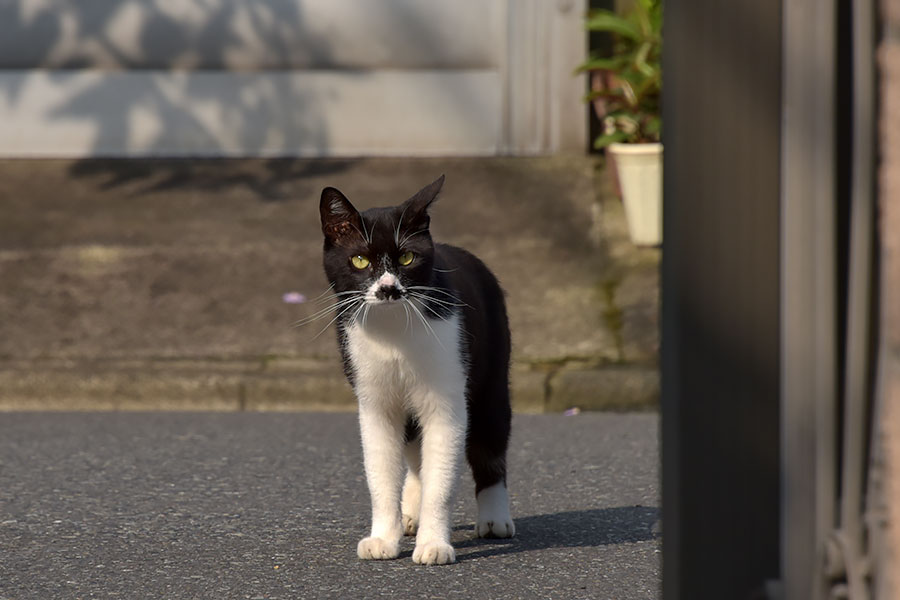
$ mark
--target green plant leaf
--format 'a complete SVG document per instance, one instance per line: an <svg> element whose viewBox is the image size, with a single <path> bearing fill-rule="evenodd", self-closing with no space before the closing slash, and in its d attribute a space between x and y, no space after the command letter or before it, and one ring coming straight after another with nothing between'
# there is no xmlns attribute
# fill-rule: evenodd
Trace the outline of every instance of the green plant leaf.
<svg viewBox="0 0 900 600"><path fill-rule="evenodd" d="M610 11L604 10L598 10L590 15L586 22L586 29L593 31L603 31L617 34L630 40L639 41L642 37L640 29L631 22Z"/></svg>
<svg viewBox="0 0 900 600"><path fill-rule="evenodd" d="M577 67L575 74L587 71L600 70L617 70L623 67L627 62L627 57L615 56L616 57L604 58L591 58Z"/></svg>
<svg viewBox="0 0 900 600"><path fill-rule="evenodd" d="M629 138L629 135L622 131L618 131L613 133L601 135L594 140L593 147L596 149L601 149L606 147L613 143L624 142Z"/></svg>
<svg viewBox="0 0 900 600"><path fill-rule="evenodd" d="M641 91L646 78L641 74L635 71L624 71L619 74L618 89L620 89L624 99L630 107L637 107L640 103L642 99Z"/></svg>
<svg viewBox="0 0 900 600"><path fill-rule="evenodd" d="M594 90L589 92L582 97L582 102L590 102L596 99L600 98L616 100L621 100L622 96L620 92L613 90Z"/></svg>
<svg viewBox="0 0 900 600"><path fill-rule="evenodd" d="M652 77L645 77L636 84L635 94L641 103L651 102L656 104L661 93L661 80L660 73L657 69Z"/></svg>
<svg viewBox="0 0 900 600"><path fill-rule="evenodd" d="M639 0L634 3L632 14L629 15L635 20L637 29L640 31L642 39L646 39L652 36L652 26L650 14L650 7L648 7L647 3Z"/></svg>
<svg viewBox="0 0 900 600"><path fill-rule="evenodd" d="M644 124L643 129L645 132L647 134L658 139L661 129L661 121L660 117L656 116L650 116Z"/></svg>
<svg viewBox="0 0 900 600"><path fill-rule="evenodd" d="M655 71L654 67L648 64L648 58L653 46L653 44L649 42L644 42L638 49L634 61L635 68L646 76L651 77L654 75Z"/></svg>
<svg viewBox="0 0 900 600"><path fill-rule="evenodd" d="M661 38L661 34L663 18L663 11L662 2L658 0L641 0L646 3L647 9L650 18L651 28L654 33L656 38Z"/></svg>
<svg viewBox="0 0 900 600"><path fill-rule="evenodd" d="M620 88L612 88L614 89L597 90L593 90L587 93L583 98L584 101L590 101L599 98L603 98L614 101L620 102L625 100L624 91Z"/></svg>
<svg viewBox="0 0 900 600"><path fill-rule="evenodd" d="M613 89L593 90L583 98L588 102L603 99L602 107L606 119L612 119L614 131L595 140L595 147L602 148L620 140L628 143L659 140L662 81L661 55L663 14L662 0L632 0L632 7L626 14L620 15L604 10L592 11L586 19L586 29L614 33L612 56L594 55L579 67L577 72L592 71L605 71L614 77L604 77L604 82Z"/></svg>

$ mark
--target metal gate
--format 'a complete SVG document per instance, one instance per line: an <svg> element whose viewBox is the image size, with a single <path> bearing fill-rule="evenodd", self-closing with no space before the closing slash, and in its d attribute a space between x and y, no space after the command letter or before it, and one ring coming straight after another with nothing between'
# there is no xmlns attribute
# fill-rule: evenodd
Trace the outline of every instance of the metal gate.
<svg viewBox="0 0 900 600"><path fill-rule="evenodd" d="M882 580L883 530L882 462L876 424L880 415L878 380L879 277L875 182L875 68L876 18L873 1L811 0L667 0L664 57L665 231L662 276L663 591L666 599L862 600L874 597Z"/></svg>
<svg viewBox="0 0 900 600"><path fill-rule="evenodd" d="M878 414L876 382L878 303L875 171L875 17L873 1L785 1L785 46L782 217L783 269L782 287L783 307L782 437L783 443L782 581L785 599L872 599L877 552L883 527L876 420Z"/></svg>

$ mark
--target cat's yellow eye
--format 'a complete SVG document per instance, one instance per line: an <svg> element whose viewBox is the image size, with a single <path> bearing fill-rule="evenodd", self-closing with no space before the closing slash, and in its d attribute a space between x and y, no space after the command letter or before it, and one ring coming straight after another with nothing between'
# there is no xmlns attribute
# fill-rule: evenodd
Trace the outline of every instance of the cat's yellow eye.
<svg viewBox="0 0 900 600"><path fill-rule="evenodd" d="M400 255L398 261L401 266L407 266L413 262L414 256L414 252L408 251Z"/></svg>
<svg viewBox="0 0 900 600"><path fill-rule="evenodd" d="M351 262L353 266L357 269L361 270L366 268L370 265L370 261L367 257L360 255L356 255L351 258Z"/></svg>

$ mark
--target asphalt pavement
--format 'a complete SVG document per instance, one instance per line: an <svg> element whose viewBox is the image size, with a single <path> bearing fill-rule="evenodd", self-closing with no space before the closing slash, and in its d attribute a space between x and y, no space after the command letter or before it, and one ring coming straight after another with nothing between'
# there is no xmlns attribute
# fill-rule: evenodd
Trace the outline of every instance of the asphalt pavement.
<svg viewBox="0 0 900 600"><path fill-rule="evenodd" d="M458 492L453 537L458 563L429 568L412 563L413 539L405 538L400 558L389 561L360 561L355 554L357 540L367 534L369 508L355 414L345 413L10 413L0 414L0 596L2 600L99 598L156 599L454 598L659 599L660 553L657 416L653 414L516 415L509 459L509 481L518 536L511 540L473 539L475 505L470 475L466 471Z"/></svg>

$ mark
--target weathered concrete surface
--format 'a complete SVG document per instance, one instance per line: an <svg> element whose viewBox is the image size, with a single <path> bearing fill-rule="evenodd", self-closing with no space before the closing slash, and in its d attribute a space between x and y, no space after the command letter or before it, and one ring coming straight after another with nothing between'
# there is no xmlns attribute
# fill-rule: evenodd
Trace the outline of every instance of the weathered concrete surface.
<svg viewBox="0 0 900 600"><path fill-rule="evenodd" d="M354 402L340 372L332 331L324 331L327 319L299 329L291 325L324 305L283 303L282 295L295 290L313 300L325 290L318 219L318 193L326 184L341 188L360 208L399 202L443 172L448 176L443 194L433 211L434 238L463 246L480 256L496 273L507 291L514 346L513 386L517 411L543 411L552 406L606 407L606 397L617 396L614 406L646 406L649 398L624 402L615 389L588 390L579 396L549 398L551 377L566 364L635 365L654 371L658 348L656 250L636 250L628 241L621 208L592 158L561 158L155 161L0 161L0 408L185 408L287 410L317 404L313 408L350 409Z"/></svg>
<svg viewBox="0 0 900 600"><path fill-rule="evenodd" d="M589 398L600 392L604 393L603 408L609 410L639 410L653 405L659 397L660 392L658 372L655 368L611 365L612 366L568 366L553 374L549 381L550 390L545 408L549 411L562 411L572 406L574 399ZM584 408L593 408L590 403Z"/></svg>

